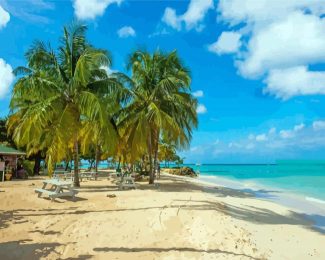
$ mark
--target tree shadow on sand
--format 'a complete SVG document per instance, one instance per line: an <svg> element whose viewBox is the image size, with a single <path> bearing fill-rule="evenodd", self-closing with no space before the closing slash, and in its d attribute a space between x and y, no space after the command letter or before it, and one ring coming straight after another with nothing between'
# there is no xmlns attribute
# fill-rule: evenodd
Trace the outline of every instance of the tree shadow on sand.
<svg viewBox="0 0 325 260"><path fill-rule="evenodd" d="M89 254L87 255L81 255L74 257L63 258L59 258L59 260L81 260L92 259L93 257L93 255L89 255Z"/></svg>
<svg viewBox="0 0 325 260"><path fill-rule="evenodd" d="M32 240L27 239L27 240L12 241L3 243L0 243L0 259L12 260L15 259L36 259L45 258L49 256L53 251L57 254L59 254L60 253L56 251L56 247L63 245L59 243L30 243Z"/></svg>
<svg viewBox="0 0 325 260"><path fill-rule="evenodd" d="M235 257L236 256L246 257L250 259L262 259L260 258L256 258L252 256L246 254L227 251L222 250L218 249L208 249L206 250L187 247L172 247L168 248L150 247L143 248L121 247L103 247L101 248L94 248L93 250L97 252L121 252L126 253L147 252L159 253L170 252L184 252L201 253L205 253L222 254Z"/></svg>
<svg viewBox="0 0 325 260"><path fill-rule="evenodd" d="M128 214L133 211L160 210L169 209L176 209L177 213L184 211L213 211L220 212L231 217L253 223L279 225L283 224L290 225L298 225L324 234L325 226L325 216L309 214L303 214L292 211L287 215L283 215L269 209L245 205L239 207L230 204L207 200L174 200L172 204L159 206L153 206L133 208L132 207L128 208L106 209L100 210L79 210L75 207L72 207L64 209L43 209L35 211L36 210L15 210L3 212L0 212L0 229L5 228L17 221L21 221L25 219L25 217L30 217L64 215L84 215L94 213L105 213L124 212Z"/></svg>
<svg viewBox="0 0 325 260"><path fill-rule="evenodd" d="M118 190L118 186L116 185L94 185L96 186L88 185L83 185L77 189L79 190L77 191L82 192L107 192L116 191Z"/></svg>
<svg viewBox="0 0 325 260"><path fill-rule="evenodd" d="M48 231L38 230L31 230L33 231L29 231L29 233L38 233L42 235L58 235L62 233L60 231L46 230Z"/></svg>
<svg viewBox="0 0 325 260"><path fill-rule="evenodd" d="M235 189L224 187L214 185L208 186L198 183L194 183L185 179L178 179L180 178L162 176L159 180L156 186L154 185L141 184L138 189L143 190L155 190L158 192L195 192L199 191L213 194L218 197L225 197L229 196L239 198L252 198L256 197L263 198L273 198L275 193L279 193L279 191L270 190L262 189L258 190L248 189ZM159 181L163 181L160 184Z"/></svg>
<svg viewBox="0 0 325 260"><path fill-rule="evenodd" d="M186 205L180 209L197 210L213 210L221 212L234 218L254 223L263 224L281 225L282 224L293 225L297 225L302 226L316 232L325 233L325 216L310 214L306 214L298 213L294 211L289 211L289 215L283 215L269 209L245 205L241 207L236 206L225 203L221 203L212 201L204 200L176 200L179 202L186 202Z"/></svg>
<svg viewBox="0 0 325 260"><path fill-rule="evenodd" d="M74 203L82 201L84 201L88 200L88 199L77 196L76 195L73 199L71 196L63 196L65 197L55 198L55 200L51 201L52 200L48 197L40 197L40 198L56 203L64 203L66 201L74 202Z"/></svg>

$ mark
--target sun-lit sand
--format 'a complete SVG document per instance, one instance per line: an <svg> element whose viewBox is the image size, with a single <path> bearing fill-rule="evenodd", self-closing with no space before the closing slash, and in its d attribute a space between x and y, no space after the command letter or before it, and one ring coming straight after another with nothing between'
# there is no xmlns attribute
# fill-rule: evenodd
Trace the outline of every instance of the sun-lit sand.
<svg viewBox="0 0 325 260"><path fill-rule="evenodd" d="M157 187L150 186L146 183L140 183L137 190L118 191L113 181L104 178L97 181L84 181L76 200L57 199L55 203L45 198L38 198L33 189L42 186L42 178L0 183L0 259L278 259L325 259L325 236L312 228L312 223L286 208L271 202L257 199L250 194L225 188L208 187L181 179L163 175Z"/></svg>

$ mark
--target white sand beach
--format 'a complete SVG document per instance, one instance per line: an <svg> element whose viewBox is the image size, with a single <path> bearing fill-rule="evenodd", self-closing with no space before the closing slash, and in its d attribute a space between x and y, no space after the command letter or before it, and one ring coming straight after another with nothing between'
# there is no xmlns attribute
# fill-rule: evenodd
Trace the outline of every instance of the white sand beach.
<svg viewBox="0 0 325 260"><path fill-rule="evenodd" d="M46 198L38 198L33 189L42 186L42 177L26 180L1 183L0 190L0 259L325 259L325 236L313 228L313 223L304 219L303 216L275 203L254 198L251 194L222 187L210 187L182 179L163 175L157 188L141 182L137 190L118 191L113 181L105 179L94 181L84 181L75 201L62 198L52 202Z"/></svg>

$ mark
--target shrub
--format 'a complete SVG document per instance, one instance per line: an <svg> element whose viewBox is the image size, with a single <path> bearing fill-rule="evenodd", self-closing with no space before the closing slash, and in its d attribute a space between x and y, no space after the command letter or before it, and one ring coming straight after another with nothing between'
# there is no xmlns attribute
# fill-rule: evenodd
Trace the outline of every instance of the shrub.
<svg viewBox="0 0 325 260"><path fill-rule="evenodd" d="M24 160L22 163L23 167L27 173L28 176L33 176L34 174L33 170L34 168L34 161Z"/></svg>

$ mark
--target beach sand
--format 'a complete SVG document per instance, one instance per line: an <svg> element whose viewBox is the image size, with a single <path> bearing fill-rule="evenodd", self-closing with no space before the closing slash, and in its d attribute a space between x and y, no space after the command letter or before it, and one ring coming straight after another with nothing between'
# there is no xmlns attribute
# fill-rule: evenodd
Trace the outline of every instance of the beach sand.
<svg viewBox="0 0 325 260"><path fill-rule="evenodd" d="M33 179L0 183L0 259L148 259L294 259L325 259L325 235L312 228L313 223L304 219L302 215L269 201L254 198L252 194L221 187L210 187L183 179L162 175L158 188L141 182L137 190L118 191L113 181L104 179L96 181L83 181L76 201L58 198L55 203L45 198L38 198L33 189L42 187L42 177ZM107 197L113 194L117 197Z"/></svg>

